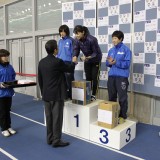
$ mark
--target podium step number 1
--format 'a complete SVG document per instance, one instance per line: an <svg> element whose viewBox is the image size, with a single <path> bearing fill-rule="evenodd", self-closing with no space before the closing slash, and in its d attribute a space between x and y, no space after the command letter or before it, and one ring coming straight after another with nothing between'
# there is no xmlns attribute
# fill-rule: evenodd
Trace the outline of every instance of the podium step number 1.
<svg viewBox="0 0 160 160"><path fill-rule="evenodd" d="M85 139L89 140L90 124L93 122L97 121L98 113L98 104L103 100L98 100L96 101L91 103L85 106L80 105L76 104L71 103L73 102L66 103L65 107L64 108L64 132L80 137Z"/></svg>

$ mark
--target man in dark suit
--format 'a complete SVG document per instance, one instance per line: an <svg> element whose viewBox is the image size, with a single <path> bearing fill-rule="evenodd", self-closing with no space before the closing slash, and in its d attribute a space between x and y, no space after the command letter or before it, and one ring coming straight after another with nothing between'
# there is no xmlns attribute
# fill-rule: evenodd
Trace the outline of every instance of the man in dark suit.
<svg viewBox="0 0 160 160"><path fill-rule="evenodd" d="M65 77L65 72L73 72L75 67L75 66L74 62L69 65L65 64L61 59L55 57L58 53L57 45L57 41L55 40L50 40L45 44L45 48L48 54L46 57L41 60L40 61L38 67L38 79L41 92L43 101L44 101L45 107L46 120L47 128L47 142L48 144L52 144L53 147L61 147L68 146L70 142L65 142L61 140L62 129L63 115L64 101L67 97L67 87Z"/></svg>

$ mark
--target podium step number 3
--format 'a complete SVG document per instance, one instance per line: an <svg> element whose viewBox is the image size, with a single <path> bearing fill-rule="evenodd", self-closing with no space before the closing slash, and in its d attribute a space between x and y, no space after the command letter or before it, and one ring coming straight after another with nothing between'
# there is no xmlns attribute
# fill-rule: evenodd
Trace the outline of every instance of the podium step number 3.
<svg viewBox="0 0 160 160"><path fill-rule="evenodd" d="M135 138L136 130L136 123L132 121L126 120L126 122L122 124L121 124L116 127L112 129L109 129L98 126L98 124L99 123L95 122L90 125L90 140L99 144L101 144L107 147L109 147L114 148L119 150L120 149L126 145Z"/></svg>

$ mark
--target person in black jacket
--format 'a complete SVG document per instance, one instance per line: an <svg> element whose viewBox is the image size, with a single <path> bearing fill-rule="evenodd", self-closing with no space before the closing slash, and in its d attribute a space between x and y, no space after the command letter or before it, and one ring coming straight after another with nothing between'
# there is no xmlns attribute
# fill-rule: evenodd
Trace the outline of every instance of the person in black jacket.
<svg viewBox="0 0 160 160"><path fill-rule="evenodd" d="M65 77L65 72L73 72L75 67L74 63L69 64L65 64L61 59L55 57L58 53L57 45L57 41L55 40L50 40L45 44L45 48L48 54L45 58L41 59L38 66L38 79L41 92L43 101L44 101L45 107L46 120L47 128L47 142L50 146L51 143L53 147L61 147L68 146L70 142L65 142L61 140L62 129L63 115L64 101L67 97L67 87Z"/></svg>
<svg viewBox="0 0 160 160"><path fill-rule="evenodd" d="M98 87L100 70L102 55L102 53L98 43L97 38L91 35L90 34L88 28L84 26L78 25L76 27L75 25L74 31L73 31L75 35L75 40L73 52L73 59L76 60L77 60L81 50L83 52L83 56L80 58L83 62L84 60L84 68L86 77L86 81L91 81L92 91L91 101L95 101L96 100L96 96L98 91Z"/></svg>

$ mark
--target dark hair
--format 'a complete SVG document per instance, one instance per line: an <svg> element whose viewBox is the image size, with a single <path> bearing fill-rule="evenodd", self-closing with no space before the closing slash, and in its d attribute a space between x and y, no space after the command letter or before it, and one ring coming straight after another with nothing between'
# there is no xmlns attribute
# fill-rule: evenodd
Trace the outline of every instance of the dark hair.
<svg viewBox="0 0 160 160"><path fill-rule="evenodd" d="M115 30L112 34L112 37L117 37L120 41L121 37L123 42L124 37L124 33L121 31L116 30L116 32Z"/></svg>
<svg viewBox="0 0 160 160"><path fill-rule="evenodd" d="M87 27L80 25L76 25L74 29L73 33L77 34L79 32L83 32L84 30L84 35L86 35L90 34L90 33Z"/></svg>
<svg viewBox="0 0 160 160"><path fill-rule="evenodd" d="M61 31L62 33L64 31L68 37L69 35L70 37L70 31L68 26L66 25L61 25L59 28L59 35Z"/></svg>
<svg viewBox="0 0 160 160"><path fill-rule="evenodd" d="M55 49L57 49L57 41L55 40L50 40L46 42L45 47L46 50L48 54L53 54Z"/></svg>
<svg viewBox="0 0 160 160"><path fill-rule="evenodd" d="M10 52L4 49L0 49L0 57L3 57L11 55L10 54Z"/></svg>

